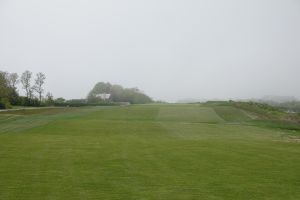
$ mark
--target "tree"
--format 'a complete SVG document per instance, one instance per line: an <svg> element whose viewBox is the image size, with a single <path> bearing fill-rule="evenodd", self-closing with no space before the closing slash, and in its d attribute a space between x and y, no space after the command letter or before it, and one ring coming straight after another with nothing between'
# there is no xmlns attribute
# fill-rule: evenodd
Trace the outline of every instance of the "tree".
<svg viewBox="0 0 300 200"><path fill-rule="evenodd" d="M44 74L40 72L36 74L35 85L34 84L33 90L37 92L39 96L39 100L41 103L42 97L42 95L44 91L43 86L45 82L46 77L45 74Z"/></svg>
<svg viewBox="0 0 300 200"><path fill-rule="evenodd" d="M33 86L29 88L29 98L31 101L34 97L34 95L35 87Z"/></svg>
<svg viewBox="0 0 300 200"><path fill-rule="evenodd" d="M65 103L66 100L63 98L61 97L56 99L53 101L57 104L61 104Z"/></svg>
<svg viewBox="0 0 300 200"><path fill-rule="evenodd" d="M16 73L9 73L7 76L9 86L14 89L17 90L16 85L17 85L19 81L18 78L18 74Z"/></svg>
<svg viewBox="0 0 300 200"><path fill-rule="evenodd" d="M101 94L110 94L110 96L109 100L113 102L129 102L134 104L141 103L151 103L152 99L146 95L137 88L123 88L122 86L118 85L111 85L110 83L98 82L94 87L89 93L87 98L89 103L99 103L103 102L103 99L99 98L98 95Z"/></svg>
<svg viewBox="0 0 300 200"><path fill-rule="evenodd" d="M112 85L109 83L100 82L98 83L94 86L94 87L89 93L87 98L89 103L98 103L102 101L104 100L98 97L97 96L97 95L102 94L110 94Z"/></svg>
<svg viewBox="0 0 300 200"><path fill-rule="evenodd" d="M16 87L17 80L15 77L16 74L14 73L13 75L6 72L4 72L0 71L0 100L2 103L2 108L9 107L9 103L10 104L16 105L19 99L19 96Z"/></svg>
<svg viewBox="0 0 300 200"><path fill-rule="evenodd" d="M110 99L114 102L120 102L122 101L123 91L124 93L124 88L122 86L118 85L113 85L111 88L111 94Z"/></svg>
<svg viewBox="0 0 300 200"><path fill-rule="evenodd" d="M49 91L46 95L46 104L49 105L53 105L54 103L53 96Z"/></svg>
<svg viewBox="0 0 300 200"><path fill-rule="evenodd" d="M16 73L7 73L7 83L9 87L9 100L12 105L17 105L19 102L19 95L17 89L17 84L19 83L18 74Z"/></svg>
<svg viewBox="0 0 300 200"><path fill-rule="evenodd" d="M6 72L0 71L0 98L7 98L9 93L9 87L7 83L7 74Z"/></svg>
<svg viewBox="0 0 300 200"><path fill-rule="evenodd" d="M32 97L32 91L31 82L32 72L31 72L27 70L21 75L21 79L20 79L23 86L23 89L25 89L26 95L26 96L28 99Z"/></svg>

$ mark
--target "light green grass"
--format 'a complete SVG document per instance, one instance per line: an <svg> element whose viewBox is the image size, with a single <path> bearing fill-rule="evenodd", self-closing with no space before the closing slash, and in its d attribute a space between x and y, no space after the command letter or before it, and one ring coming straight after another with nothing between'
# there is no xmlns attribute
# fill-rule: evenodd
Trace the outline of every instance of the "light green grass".
<svg viewBox="0 0 300 200"><path fill-rule="evenodd" d="M300 143L288 136L299 137L299 132L282 129L252 126L241 123L230 124L231 121L239 122L240 111L228 108L224 110L219 110L214 107L205 107L197 105L146 105L144 106L114 107L101 107L61 110L56 112L41 111L28 115L0 114L0 199L39 199L74 199L151 200L201 199L216 200L226 199L257 200L271 199L280 200L295 200L300 199Z"/></svg>

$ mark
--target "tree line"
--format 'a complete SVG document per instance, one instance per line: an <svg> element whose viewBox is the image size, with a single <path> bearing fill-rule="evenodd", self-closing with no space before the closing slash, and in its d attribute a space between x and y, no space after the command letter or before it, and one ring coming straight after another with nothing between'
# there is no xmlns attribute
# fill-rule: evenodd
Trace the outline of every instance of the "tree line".
<svg viewBox="0 0 300 200"><path fill-rule="evenodd" d="M34 77L32 72L27 70L19 76L17 73L11 73L0 71L0 108L9 108L13 105L22 106L43 106L53 104L53 96L49 91L46 95L45 99L43 95L44 93L44 86L46 78L45 74L41 72L37 73ZM17 88L18 84L21 84L25 94L25 96L20 96Z"/></svg>
<svg viewBox="0 0 300 200"><path fill-rule="evenodd" d="M124 102L134 104L139 104L152 103L153 101L152 99L137 88L123 88L122 86L110 84L111 83L98 82L88 94L86 99L76 99L66 100L60 97L61 98L54 99L51 93L49 92L44 96L45 91L44 87L46 76L44 73L40 72L33 75L33 73L27 70L20 75L20 76L16 73L11 73L0 71L0 109L10 108L13 106L47 106L51 105L58 106L82 106L105 105L119 105ZM20 83L24 92L25 96L20 96L17 88ZM106 99L100 95L108 95Z"/></svg>

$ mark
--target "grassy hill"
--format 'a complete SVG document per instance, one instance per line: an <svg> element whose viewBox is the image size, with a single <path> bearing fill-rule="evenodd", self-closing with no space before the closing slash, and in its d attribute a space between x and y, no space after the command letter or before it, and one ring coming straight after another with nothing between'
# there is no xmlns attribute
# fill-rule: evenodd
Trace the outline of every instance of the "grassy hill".
<svg viewBox="0 0 300 200"><path fill-rule="evenodd" d="M147 199L151 200L180 199L207 199L212 200L231 199L256 199L295 200L300 198L300 131L296 116L291 116L282 112L254 104L227 102L215 103L179 105L140 105L124 107L104 107L43 109L31 111L0 112L0 199L125 199Z"/></svg>

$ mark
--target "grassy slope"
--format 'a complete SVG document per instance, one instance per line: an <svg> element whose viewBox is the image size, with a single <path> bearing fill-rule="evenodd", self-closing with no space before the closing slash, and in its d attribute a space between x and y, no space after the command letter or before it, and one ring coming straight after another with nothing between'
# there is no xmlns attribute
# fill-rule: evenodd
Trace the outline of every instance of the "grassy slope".
<svg viewBox="0 0 300 200"><path fill-rule="evenodd" d="M223 199L300 199L300 145L294 140L290 140L287 136L292 134L298 136L299 132L273 128L250 126L238 122L251 120L245 112L232 107L202 106L197 105L159 106L141 106L90 108L62 110L56 112L30 113L25 116L0 114L0 199L156 199L210 199L214 200Z"/></svg>
<svg viewBox="0 0 300 200"><path fill-rule="evenodd" d="M214 108L217 114L225 120L225 121L230 122L239 122L248 121L252 119L246 112L240 109L230 106L215 106Z"/></svg>

